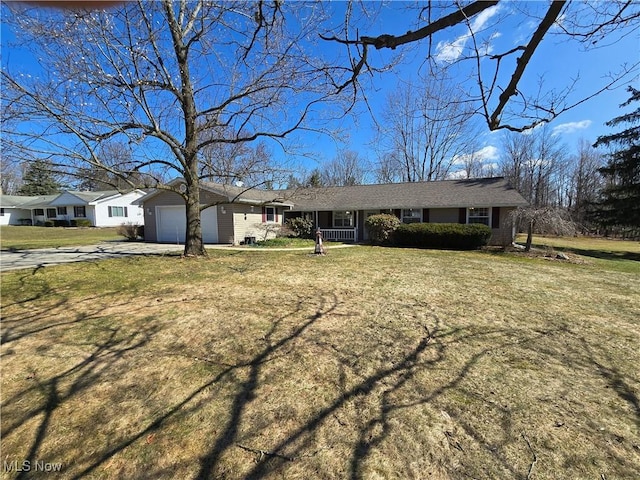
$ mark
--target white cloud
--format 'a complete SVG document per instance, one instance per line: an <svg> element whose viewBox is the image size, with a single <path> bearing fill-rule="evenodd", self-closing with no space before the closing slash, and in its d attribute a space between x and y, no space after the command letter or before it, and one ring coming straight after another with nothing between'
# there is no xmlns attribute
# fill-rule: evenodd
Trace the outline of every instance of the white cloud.
<svg viewBox="0 0 640 480"><path fill-rule="evenodd" d="M448 62L452 62L456 60L461 56L466 45L471 37L471 33L466 33L451 41L437 42L435 59L438 61ZM469 27L471 32L477 33L484 29L487 24L500 10L501 4L487 8L473 18ZM500 33L492 33L490 40L500 37ZM491 48L489 45L486 54Z"/></svg>
<svg viewBox="0 0 640 480"><path fill-rule="evenodd" d="M552 130L552 135L562 135L571 134L579 130L586 129L592 124L592 120L583 120L576 122L570 122L557 125Z"/></svg>
<svg viewBox="0 0 640 480"><path fill-rule="evenodd" d="M498 148L492 145L489 145L484 147L478 151L474 154L477 158L483 161L494 160L498 159L499 155L499 151Z"/></svg>
<svg viewBox="0 0 640 480"><path fill-rule="evenodd" d="M453 161L453 165L464 165L468 161L472 159L476 162L485 164L485 163L499 158L499 152L498 148L492 145L488 145L476 151L471 154L460 155L455 157Z"/></svg>
<svg viewBox="0 0 640 480"><path fill-rule="evenodd" d="M462 54L464 48L469 37L470 36L466 35L460 37L452 42L438 42L436 49L437 53L436 53L435 57L437 61L448 62L452 62L458 59Z"/></svg>

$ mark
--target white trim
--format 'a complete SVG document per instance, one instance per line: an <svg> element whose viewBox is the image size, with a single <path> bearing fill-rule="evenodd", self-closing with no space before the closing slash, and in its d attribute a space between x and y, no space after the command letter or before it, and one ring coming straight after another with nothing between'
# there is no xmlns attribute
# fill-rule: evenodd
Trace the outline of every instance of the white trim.
<svg viewBox="0 0 640 480"><path fill-rule="evenodd" d="M354 211L352 210L336 210L332 212L332 225L333 229L346 229L355 228L354 222L355 218ZM348 220L350 216L350 221L351 225L349 226L340 225L336 225L336 215L338 213L346 215L345 216Z"/></svg>
<svg viewBox="0 0 640 480"><path fill-rule="evenodd" d="M483 206L479 206L477 207L467 207L466 210L466 224L470 224L469 220L471 216L470 211L474 209L487 209L489 215L485 216L477 216L477 218L487 218L489 223L485 224L491 228L492 224L492 216L493 208L491 207ZM484 224L483 222L473 222L476 223Z"/></svg>
<svg viewBox="0 0 640 480"><path fill-rule="evenodd" d="M404 221L405 216L404 214L405 210L416 211L420 214L416 217L417 216L411 216L406 218L418 218L418 222L408 222L411 223L421 223L423 220L423 209L421 208L401 208L400 211L401 211L400 220L402 223L406 223Z"/></svg>

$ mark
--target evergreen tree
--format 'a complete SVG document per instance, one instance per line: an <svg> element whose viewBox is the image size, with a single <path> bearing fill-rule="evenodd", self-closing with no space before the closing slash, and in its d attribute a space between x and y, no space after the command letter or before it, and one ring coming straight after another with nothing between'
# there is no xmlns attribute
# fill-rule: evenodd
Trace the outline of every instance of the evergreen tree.
<svg viewBox="0 0 640 480"><path fill-rule="evenodd" d="M593 147L604 146L610 148L607 165L599 169L606 182L599 201L594 203L591 215L595 222L605 228L619 229L634 236L640 234L640 107L633 111L610 120L605 125L612 127L629 125L619 132L599 137ZM628 90L632 96L620 107L626 107L632 103L640 101L640 91L630 86Z"/></svg>
<svg viewBox="0 0 640 480"><path fill-rule="evenodd" d="M62 187L46 161L42 160L35 160L29 164L23 177L23 184L18 191L18 195L32 196L47 195L59 193Z"/></svg>
<svg viewBox="0 0 640 480"><path fill-rule="evenodd" d="M310 187L316 188L321 187L324 185L321 172L317 169L314 169L306 180L305 182L305 186Z"/></svg>

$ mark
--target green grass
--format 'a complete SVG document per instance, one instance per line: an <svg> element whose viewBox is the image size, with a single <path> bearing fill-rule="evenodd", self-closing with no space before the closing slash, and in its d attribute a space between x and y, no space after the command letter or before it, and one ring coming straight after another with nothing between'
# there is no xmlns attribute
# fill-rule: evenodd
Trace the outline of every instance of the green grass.
<svg viewBox="0 0 640 480"><path fill-rule="evenodd" d="M634 478L640 467L640 351L640 262L622 258L614 260L582 256L572 263L512 254L359 247L332 250L324 257L303 252L209 251L210 258L141 257L2 273L2 453L6 462L28 458L63 463L61 478L243 478L332 479L355 478L528 478Z"/></svg>
<svg viewBox="0 0 640 480"><path fill-rule="evenodd" d="M116 233L117 227L101 228L76 228L21 226L2 226L0 229L0 245L2 249L21 249L54 248L68 246L88 245L106 241L110 241L123 240L123 237Z"/></svg>
<svg viewBox="0 0 640 480"><path fill-rule="evenodd" d="M277 237L278 238L269 239L257 242L256 247L271 247L294 248L302 248L304 247L313 248L314 244L315 244L314 240L297 238Z"/></svg>

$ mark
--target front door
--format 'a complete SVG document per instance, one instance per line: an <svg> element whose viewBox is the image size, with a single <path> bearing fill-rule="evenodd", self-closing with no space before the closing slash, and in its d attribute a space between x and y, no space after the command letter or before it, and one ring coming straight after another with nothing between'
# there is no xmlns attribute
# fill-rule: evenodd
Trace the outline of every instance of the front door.
<svg viewBox="0 0 640 480"><path fill-rule="evenodd" d="M363 231L363 240L367 241L368 239L369 241L369 234L368 230L366 226L366 221L370 216L379 214L381 212L378 210L365 210L363 213L364 226Z"/></svg>

